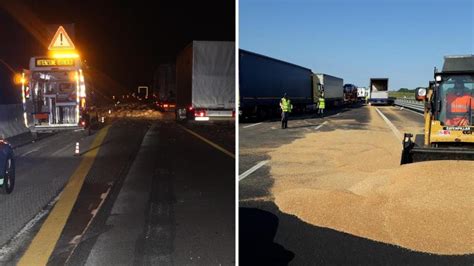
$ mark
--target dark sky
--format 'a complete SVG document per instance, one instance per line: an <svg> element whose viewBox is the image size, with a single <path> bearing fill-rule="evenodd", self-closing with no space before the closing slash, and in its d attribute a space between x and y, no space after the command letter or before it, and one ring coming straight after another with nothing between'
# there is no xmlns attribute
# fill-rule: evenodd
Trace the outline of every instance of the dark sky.
<svg viewBox="0 0 474 266"><path fill-rule="evenodd" d="M214 40L235 41L235 2L231 0L169 1L104 1L78 0L74 1L34 0L24 0L24 5L45 24L66 24L75 23L75 38L74 42L82 57L93 67L101 71L127 88L134 89L140 84L150 84L154 70L161 63L174 62L177 53L192 40ZM10 13L3 9L0 13L0 57L6 61L16 69L28 68L28 58L34 55L46 54L46 49L23 27L16 21ZM7 42L3 41L5 36L11 36Z"/></svg>

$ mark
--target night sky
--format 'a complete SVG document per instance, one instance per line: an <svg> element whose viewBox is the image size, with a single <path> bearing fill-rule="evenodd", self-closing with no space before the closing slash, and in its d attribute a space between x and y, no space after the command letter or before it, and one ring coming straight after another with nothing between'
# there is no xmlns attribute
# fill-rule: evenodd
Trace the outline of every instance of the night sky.
<svg viewBox="0 0 474 266"><path fill-rule="evenodd" d="M75 24L75 35L74 42L82 57L91 66L120 84L124 88L133 89L142 84L151 84L153 73L160 63L174 62L178 52L193 40L212 40L235 41L235 2L227 0L173 1L74 1L30 0L14 5L16 15L11 13L12 7L5 7L5 2L0 10L0 57L18 71L28 67L28 60L30 56L46 54L47 48L22 25L17 20L34 21L28 23L37 24L39 20L44 24ZM0 73L4 76L6 71L0 62ZM38 20L32 19L28 14L33 14Z"/></svg>

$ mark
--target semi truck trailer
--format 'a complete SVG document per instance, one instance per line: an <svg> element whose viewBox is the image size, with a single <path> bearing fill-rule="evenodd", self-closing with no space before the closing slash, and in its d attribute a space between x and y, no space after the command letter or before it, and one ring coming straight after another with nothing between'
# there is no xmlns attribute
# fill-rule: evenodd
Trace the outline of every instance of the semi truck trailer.
<svg viewBox="0 0 474 266"><path fill-rule="evenodd" d="M176 120L191 120L202 121L228 119L233 119L235 111L235 42L213 41L193 41L178 55L176 63L176 86L177 90L176 99Z"/></svg>
<svg viewBox="0 0 474 266"><path fill-rule="evenodd" d="M162 111L175 111L176 103L176 64L166 63L168 64L161 64L155 72L153 85L154 89L154 95L156 96L155 103L158 109Z"/></svg>
<svg viewBox="0 0 474 266"><path fill-rule="evenodd" d="M388 87L388 83L389 79L387 78L371 78L370 81L370 94L369 103L372 105L385 105L389 104Z"/></svg>
<svg viewBox="0 0 474 266"><path fill-rule="evenodd" d="M314 107L312 84L312 71L307 68L266 56L240 49L239 54L239 114L242 118L251 118L263 119L267 117L274 116L281 112L279 104L280 100L286 92L293 106L293 111L299 111Z"/></svg>
<svg viewBox="0 0 474 266"><path fill-rule="evenodd" d="M325 98L326 106L330 107L341 106L344 102L343 78L341 78L322 73L313 74L313 81L312 88L314 101L316 102L321 94Z"/></svg>

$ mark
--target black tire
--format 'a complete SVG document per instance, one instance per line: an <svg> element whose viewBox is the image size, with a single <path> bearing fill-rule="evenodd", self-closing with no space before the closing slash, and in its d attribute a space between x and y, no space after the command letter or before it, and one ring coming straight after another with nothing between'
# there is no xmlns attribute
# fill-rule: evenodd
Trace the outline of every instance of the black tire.
<svg viewBox="0 0 474 266"><path fill-rule="evenodd" d="M4 182L0 190L1 195L2 194L9 194L13 191L15 183L15 165L14 160L11 155L6 159L5 165Z"/></svg>

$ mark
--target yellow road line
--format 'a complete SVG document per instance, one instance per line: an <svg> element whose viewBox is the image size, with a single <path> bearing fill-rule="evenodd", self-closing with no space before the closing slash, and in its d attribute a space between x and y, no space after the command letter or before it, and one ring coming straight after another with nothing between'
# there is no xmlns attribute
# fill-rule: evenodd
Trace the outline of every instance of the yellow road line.
<svg viewBox="0 0 474 266"><path fill-rule="evenodd" d="M235 155L227 150L209 140L191 130L179 124L177 125L179 126L186 131L191 134L203 141L215 148L229 156L235 159Z"/></svg>
<svg viewBox="0 0 474 266"><path fill-rule="evenodd" d="M58 201L42 226L30 244L25 253L19 261L18 265L46 265L50 256L53 251L75 203L84 181L89 171L92 166L100 148L97 148L85 153L80 164L69 180L62 192ZM109 125L99 132L90 147L100 147L110 127Z"/></svg>

